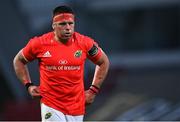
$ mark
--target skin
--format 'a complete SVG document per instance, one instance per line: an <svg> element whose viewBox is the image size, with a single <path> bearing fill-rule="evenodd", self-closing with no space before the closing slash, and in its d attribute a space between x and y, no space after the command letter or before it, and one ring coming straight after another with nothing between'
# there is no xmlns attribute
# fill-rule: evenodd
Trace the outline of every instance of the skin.
<svg viewBox="0 0 180 122"><path fill-rule="evenodd" d="M54 39L61 43L66 44L68 41L72 36L74 32L74 28L75 24L74 20L70 18L71 19L63 20L52 23L52 27L54 31L55 36ZM92 85L94 85L100 88L107 74L109 67L109 61L107 56L102 50L102 55L98 61L94 62L96 65L94 76L92 83ZM17 76L24 85L24 81L28 81L31 82L31 79L29 73L28 68L26 64L28 63L27 61L22 54L20 50L17 55L15 57L13 61L14 68ZM28 88L29 95L30 94L33 98L40 97L39 86L38 86L33 85ZM86 105L92 104L94 100L96 95L91 92L88 90L86 90L85 93L85 99Z"/></svg>
<svg viewBox="0 0 180 122"><path fill-rule="evenodd" d="M54 29L55 36L55 40L60 41L58 42L64 43L64 44L68 42L68 41L72 36L74 32L74 23L75 23L73 19L71 18L67 19L65 21L65 19L61 21L55 22L52 24L52 28Z"/></svg>
<svg viewBox="0 0 180 122"><path fill-rule="evenodd" d="M21 49L15 57L13 61L14 69L16 74L19 79L23 84L27 82L24 81L28 81L31 82L31 78L30 77L28 68L26 64L28 63L24 57L21 52ZM34 97L37 98L35 97L40 97L39 87L34 85L32 87L31 85L28 89L29 94L34 98Z"/></svg>
<svg viewBox="0 0 180 122"><path fill-rule="evenodd" d="M92 85L94 85L98 87L99 88L100 88L108 72L109 66L109 61L107 55L103 52L102 51L102 55L99 60L95 63L96 65L94 76L92 83ZM86 100L85 98L86 102L86 105L88 105L94 102L95 97L96 95L91 93L89 90L86 90L85 92Z"/></svg>

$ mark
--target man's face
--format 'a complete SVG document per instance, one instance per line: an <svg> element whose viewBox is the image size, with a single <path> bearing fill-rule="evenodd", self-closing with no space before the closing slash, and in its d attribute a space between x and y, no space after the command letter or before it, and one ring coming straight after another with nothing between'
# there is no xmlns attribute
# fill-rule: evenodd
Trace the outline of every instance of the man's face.
<svg viewBox="0 0 180 122"><path fill-rule="evenodd" d="M65 14L59 14L58 17L55 16L56 21L53 21L53 26L56 36L60 39L66 40L70 39L72 35L74 32L74 24L75 24L74 20L74 16L71 14L63 15Z"/></svg>

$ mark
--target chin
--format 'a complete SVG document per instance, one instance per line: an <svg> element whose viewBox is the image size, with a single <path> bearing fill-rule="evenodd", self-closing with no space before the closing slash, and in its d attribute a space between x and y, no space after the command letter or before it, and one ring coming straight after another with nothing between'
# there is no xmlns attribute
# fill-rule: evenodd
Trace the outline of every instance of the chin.
<svg viewBox="0 0 180 122"><path fill-rule="evenodd" d="M73 36L64 36L63 39L69 39Z"/></svg>
<svg viewBox="0 0 180 122"><path fill-rule="evenodd" d="M62 39L67 40L68 40L72 37L65 37Z"/></svg>
<svg viewBox="0 0 180 122"><path fill-rule="evenodd" d="M63 39L61 40L67 41L71 38L69 37L60 38Z"/></svg>

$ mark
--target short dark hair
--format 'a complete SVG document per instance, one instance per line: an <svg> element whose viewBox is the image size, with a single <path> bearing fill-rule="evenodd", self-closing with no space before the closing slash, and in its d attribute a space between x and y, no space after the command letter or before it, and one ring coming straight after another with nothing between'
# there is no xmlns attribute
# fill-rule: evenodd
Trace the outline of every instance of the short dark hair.
<svg viewBox="0 0 180 122"><path fill-rule="evenodd" d="M56 7L53 11L53 17L58 14L63 13L69 13L74 14L74 13L71 7L67 6L60 6Z"/></svg>

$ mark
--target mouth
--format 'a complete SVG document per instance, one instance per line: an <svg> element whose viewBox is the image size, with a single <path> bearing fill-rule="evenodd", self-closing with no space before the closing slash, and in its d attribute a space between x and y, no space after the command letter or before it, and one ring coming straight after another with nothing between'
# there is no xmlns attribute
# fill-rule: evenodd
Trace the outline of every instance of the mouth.
<svg viewBox="0 0 180 122"><path fill-rule="evenodd" d="M69 32L67 32L65 33L64 34L65 37L70 37L71 35L71 33Z"/></svg>

